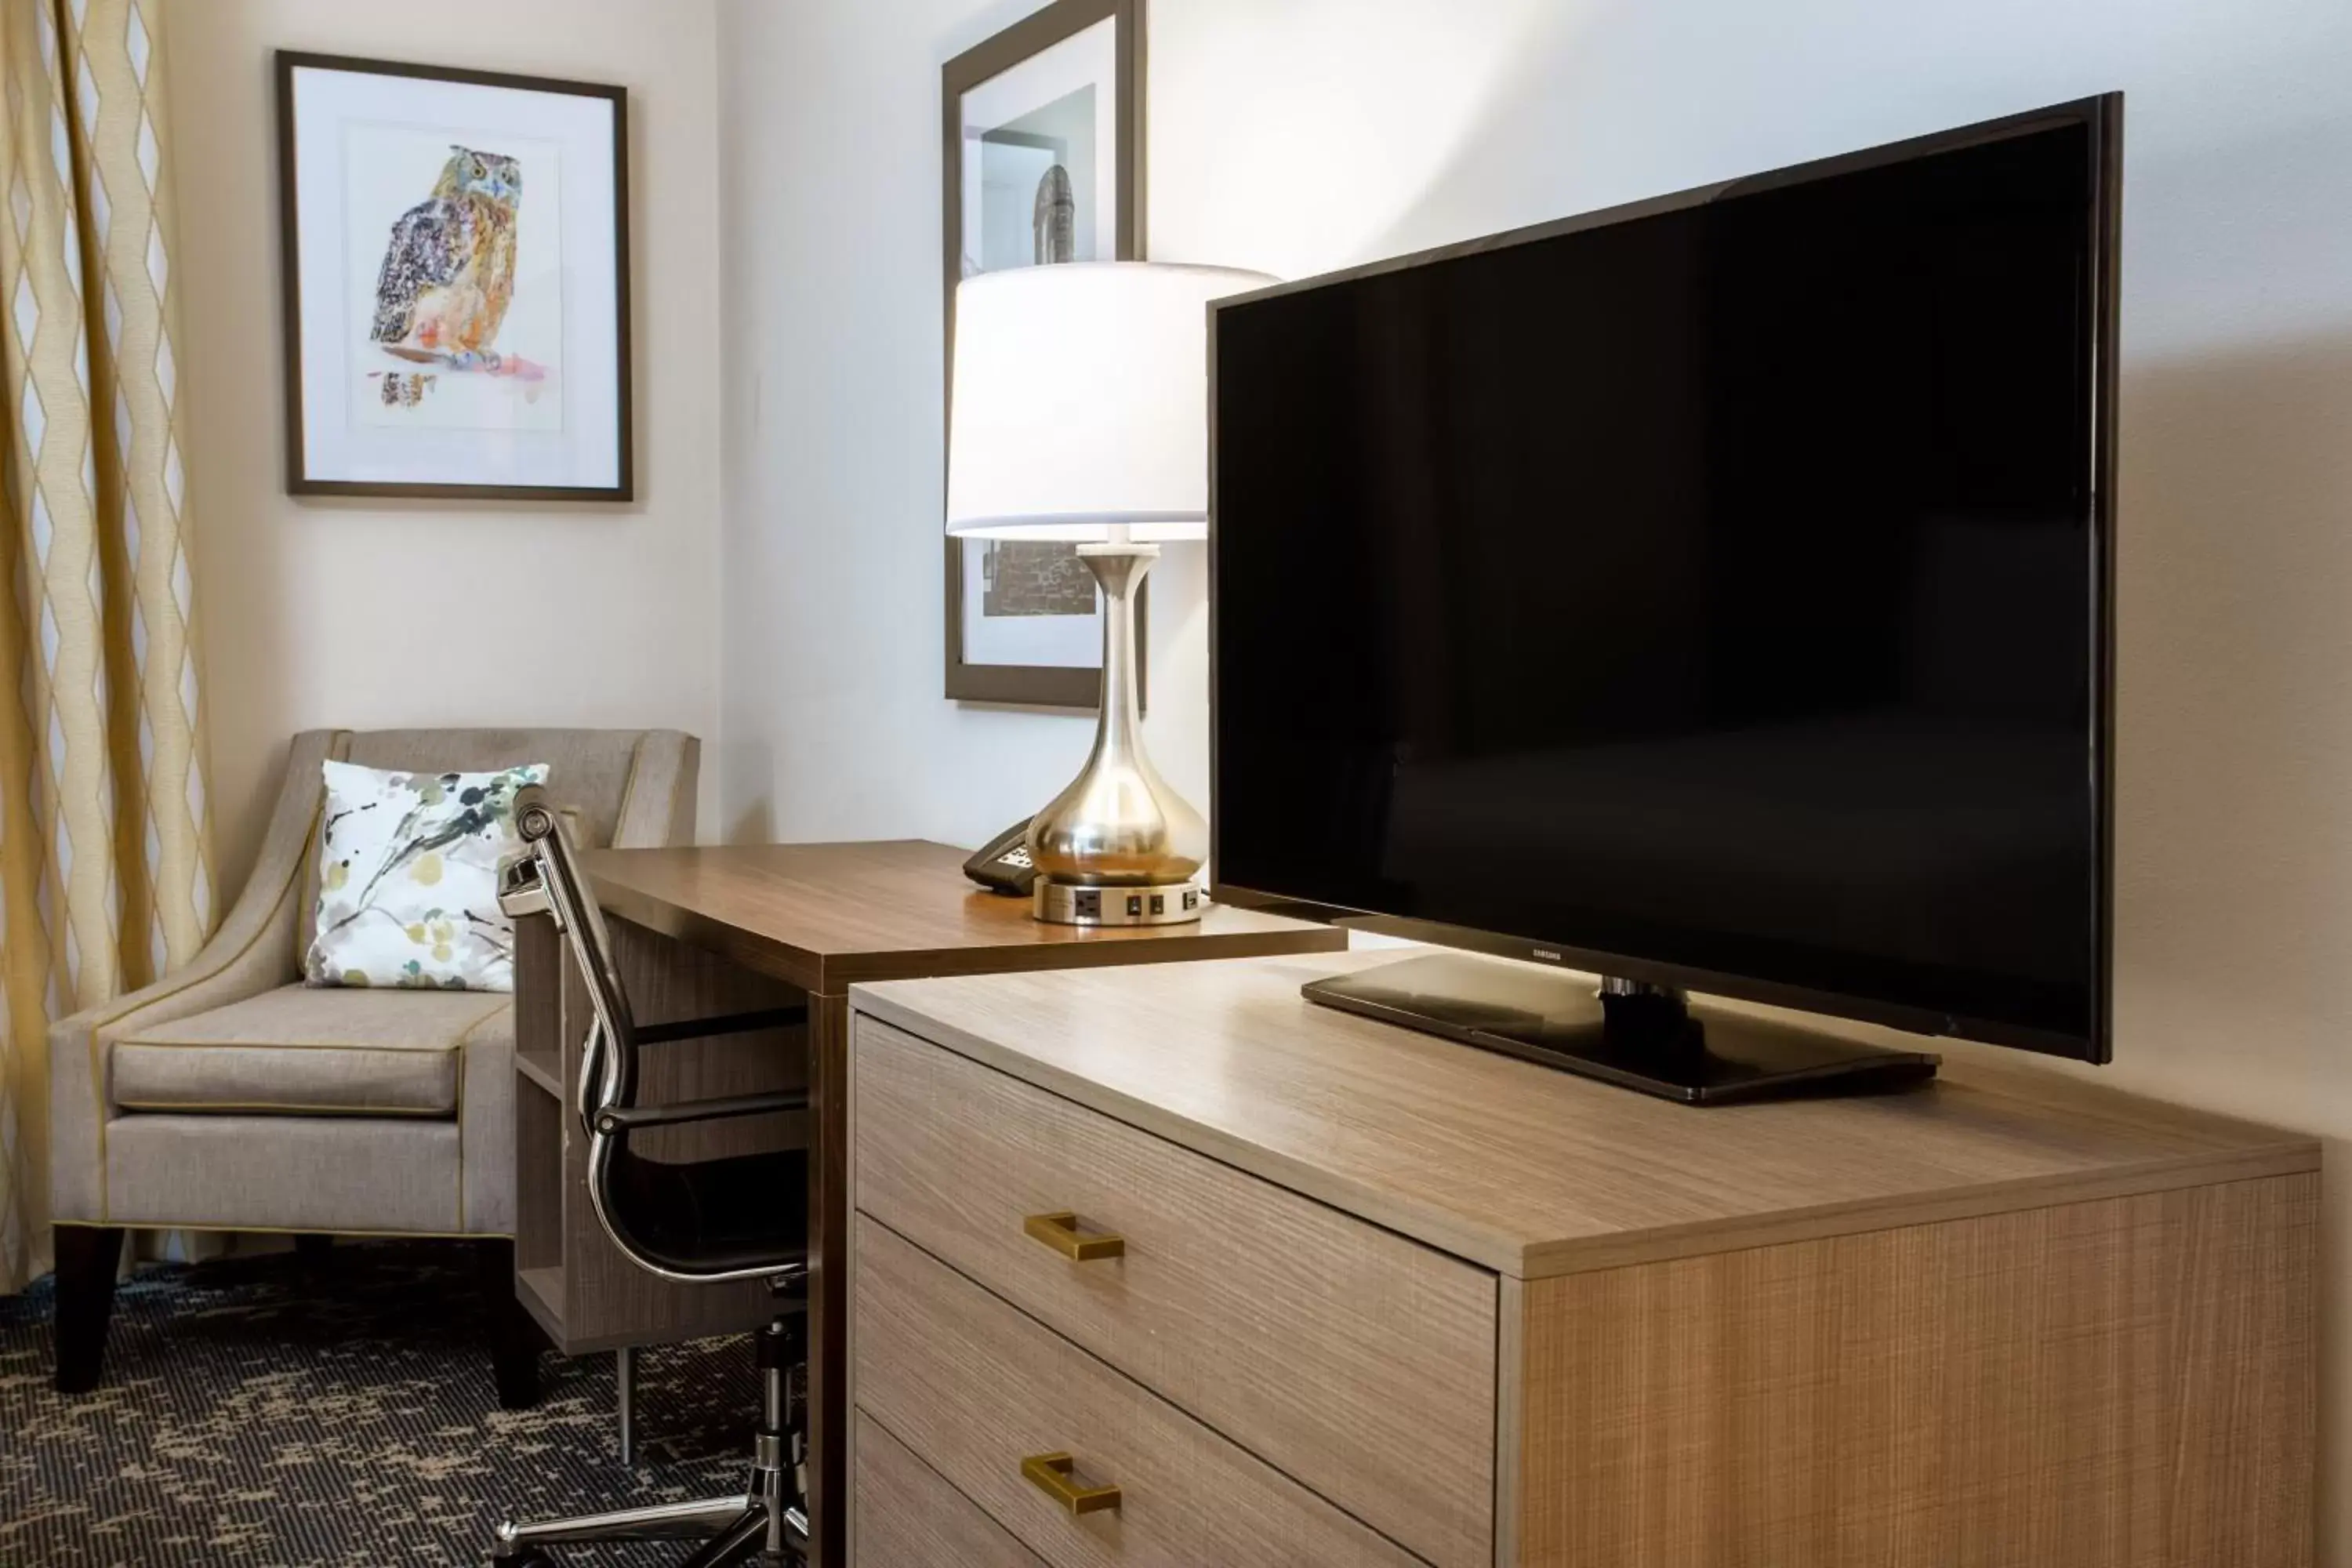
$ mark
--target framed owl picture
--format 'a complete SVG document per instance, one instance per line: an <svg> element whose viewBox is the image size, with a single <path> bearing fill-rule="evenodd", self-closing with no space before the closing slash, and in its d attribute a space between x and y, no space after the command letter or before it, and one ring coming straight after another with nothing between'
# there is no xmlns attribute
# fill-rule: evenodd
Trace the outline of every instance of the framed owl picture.
<svg viewBox="0 0 2352 1568"><path fill-rule="evenodd" d="M299 495L628 501L633 496L626 162L626 91L619 87L279 50L277 59L285 325L289 490Z"/></svg>

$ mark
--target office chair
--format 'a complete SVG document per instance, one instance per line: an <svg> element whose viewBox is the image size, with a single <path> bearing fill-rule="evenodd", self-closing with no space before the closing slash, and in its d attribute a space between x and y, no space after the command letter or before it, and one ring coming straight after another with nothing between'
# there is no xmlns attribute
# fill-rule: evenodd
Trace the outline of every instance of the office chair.
<svg viewBox="0 0 2352 1568"><path fill-rule="evenodd" d="M635 1102L639 1047L804 1022L804 1006L652 1026L636 1025L620 981L602 914L579 869L567 830L540 788L517 793L514 819L526 848L501 873L500 904L510 917L549 914L565 938L584 982L593 1015L579 1075L577 1112L588 1144L587 1182L593 1212L616 1247L635 1264L667 1280L713 1283L765 1277L775 1298L775 1317L758 1335L757 1360L764 1386L750 1478L740 1495L531 1523L502 1522L496 1528L491 1561L507 1568L547 1568L554 1545L631 1541L700 1541L680 1568L804 1563L806 1559L805 1425L807 1238L807 1152L798 1150L682 1163L656 1162L631 1150L632 1135L646 1130L806 1109L805 1092L761 1093L653 1106Z"/></svg>

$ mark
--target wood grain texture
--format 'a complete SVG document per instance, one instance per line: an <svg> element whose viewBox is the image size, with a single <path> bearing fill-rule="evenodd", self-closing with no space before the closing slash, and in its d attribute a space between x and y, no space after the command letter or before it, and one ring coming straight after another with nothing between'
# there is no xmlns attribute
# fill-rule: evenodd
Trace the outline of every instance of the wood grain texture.
<svg viewBox="0 0 2352 1568"><path fill-rule="evenodd" d="M1045 1564L868 1416L855 1417L855 1508L848 1561L856 1568L1045 1568Z"/></svg>
<svg viewBox="0 0 2352 1568"><path fill-rule="evenodd" d="M1189 1416L864 1215L856 1218L858 1405L1054 1568L1194 1568L1213 1563L1222 1568L1410 1568L1413 1558ZM1087 1484L1118 1484L1125 1493L1119 1510L1074 1519L1021 1477L1024 1456L1069 1451Z"/></svg>
<svg viewBox="0 0 2352 1568"><path fill-rule="evenodd" d="M1496 1277L976 1064L869 1017L855 1024L853 1160L859 1208L1433 1563L1459 1568L1493 1563ZM1118 1232L1127 1248L1120 1258L1075 1264L1023 1232L1024 1215L1075 1209L1086 1229Z"/></svg>
<svg viewBox="0 0 2352 1568"><path fill-rule="evenodd" d="M1301 983L1385 956L1362 953L859 985L858 1008L1057 1094L1501 1273L1531 1278L1978 1215L2317 1169L2315 1141L2121 1095L2044 1070L1948 1067L1937 1084L1903 1095L1694 1110L1304 1002Z"/></svg>
<svg viewBox="0 0 2352 1568"><path fill-rule="evenodd" d="M547 1266L534 1268L518 1268L516 1275L516 1297L553 1343L561 1340L563 1331L565 1291L561 1266Z"/></svg>
<svg viewBox="0 0 2352 1568"><path fill-rule="evenodd" d="M514 1148L516 1204L514 1223L516 1268L520 1270L553 1268L560 1271L563 1254L565 1194L560 1084L553 1093L538 1088L526 1077L517 1084L514 1110L516 1131Z"/></svg>
<svg viewBox="0 0 2352 1568"><path fill-rule="evenodd" d="M965 852L944 845L908 840L841 844L600 850L581 857L603 908L642 925L719 952L809 991L833 993L865 980L1344 949L1345 931L1249 910L1213 906L1197 925L1098 930L1046 924L1031 920L1026 901L981 891L961 874Z"/></svg>
<svg viewBox="0 0 2352 1568"><path fill-rule="evenodd" d="M561 1080L562 1067L560 968L562 940L551 916L527 916L514 921L514 1053L518 1069L542 1085Z"/></svg>
<svg viewBox="0 0 2352 1568"><path fill-rule="evenodd" d="M857 1021L844 997L834 999L845 1044L845 1088L843 1137L837 1141L843 1152L842 1235L824 1252L844 1261L840 1272L843 1304L835 1312L828 1335L815 1337L812 1342L829 1345L835 1352L827 1395L839 1408L832 1431L854 1431L854 1423L864 1418L856 1405L856 1314L850 1308L857 1290L858 1257L848 1228L857 1205L856 1164L852 1146L859 1110L856 1075L847 1040ZM812 1480L810 1504L814 1524L822 1494L834 1513L848 1521L848 1533L855 1536L855 1468L845 1466L831 1492ZM821 1447L812 1440L812 1476L817 1476L838 1442ZM819 1370L813 1358L810 1416L813 1425L826 1415L814 1387ZM843 1541L841 1556L855 1560L855 1540Z"/></svg>
<svg viewBox="0 0 2352 1568"><path fill-rule="evenodd" d="M1525 1300L1528 1284L1511 1276L1498 1278L1497 1301L1496 1459L1493 1500L1494 1563L1510 1566L1521 1561L1521 1525L1525 1511L1525 1400L1528 1388Z"/></svg>
<svg viewBox="0 0 2352 1568"><path fill-rule="evenodd" d="M2316 1176L2295 1175L2071 1205L1549 1279L1528 1285L1522 1555L1529 1568L1604 1563L1637 1568L2305 1568L2313 1559Z"/></svg>
<svg viewBox="0 0 2352 1568"><path fill-rule="evenodd" d="M560 1057L551 1068L537 1057L518 1053L514 1058L514 1066L519 1080L519 1087L527 1088L535 1086L552 1100L560 1103L563 1094Z"/></svg>
<svg viewBox="0 0 2352 1568"><path fill-rule="evenodd" d="M849 1357L851 1255L848 1179L849 1008L842 994L809 994L812 1101L822 1130L814 1152L809 1194L812 1273L809 1287L811 1342L808 1403L811 1540L816 1563L839 1561L845 1553L848 1473Z"/></svg>
<svg viewBox="0 0 2352 1568"><path fill-rule="evenodd" d="M616 965L636 1019L647 1025L803 1005L803 992L623 920L609 921ZM639 1052L639 1103L653 1104L809 1087L813 1071L809 1028L803 1025L644 1046ZM814 1132L815 1111L648 1130L632 1138L632 1149L647 1159L668 1162L712 1159L807 1145Z"/></svg>

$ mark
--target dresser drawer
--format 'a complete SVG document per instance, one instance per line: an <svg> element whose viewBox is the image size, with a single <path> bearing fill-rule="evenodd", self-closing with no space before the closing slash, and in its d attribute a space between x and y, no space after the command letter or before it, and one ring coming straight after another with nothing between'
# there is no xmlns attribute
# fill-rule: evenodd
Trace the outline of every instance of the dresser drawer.
<svg viewBox="0 0 2352 1568"><path fill-rule="evenodd" d="M861 1016L855 1042L855 1189L857 1206L1442 1568L1486 1568L1493 1553L1496 1284L1492 1275ZM1027 1216L1074 1211L1082 1235L1114 1231L1124 1240L1123 1257L1076 1262L1024 1231Z"/></svg>
<svg viewBox="0 0 2352 1568"><path fill-rule="evenodd" d="M1409 1554L1102 1363L863 1215L854 1219L853 1392L857 1406L1054 1568L1127 1564L1152 1568L1412 1568ZM1024 1459L1050 1453L1072 1456L1075 1484L1119 1488L1116 1507L1078 1516L1024 1475Z"/></svg>
<svg viewBox="0 0 2352 1568"><path fill-rule="evenodd" d="M1045 1564L871 1419L861 1414L855 1417L853 1557L855 1568L1045 1568Z"/></svg>

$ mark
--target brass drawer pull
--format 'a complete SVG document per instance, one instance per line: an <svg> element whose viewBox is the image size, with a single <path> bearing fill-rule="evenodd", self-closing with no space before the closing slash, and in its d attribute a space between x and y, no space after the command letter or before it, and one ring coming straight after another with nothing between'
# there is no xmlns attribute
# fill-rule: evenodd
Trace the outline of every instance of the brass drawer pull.
<svg viewBox="0 0 2352 1568"><path fill-rule="evenodd" d="M1073 1479L1075 1462L1072 1455L1058 1452L1027 1457L1021 1461L1022 1476L1076 1517L1101 1511L1118 1511L1121 1505L1121 1489L1118 1485L1081 1486Z"/></svg>
<svg viewBox="0 0 2352 1568"><path fill-rule="evenodd" d="M1073 1261L1085 1262L1124 1257L1125 1238L1116 1233L1079 1234L1076 1215L1071 1211L1028 1215L1023 1223L1025 1235L1043 1242Z"/></svg>

